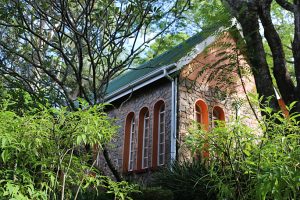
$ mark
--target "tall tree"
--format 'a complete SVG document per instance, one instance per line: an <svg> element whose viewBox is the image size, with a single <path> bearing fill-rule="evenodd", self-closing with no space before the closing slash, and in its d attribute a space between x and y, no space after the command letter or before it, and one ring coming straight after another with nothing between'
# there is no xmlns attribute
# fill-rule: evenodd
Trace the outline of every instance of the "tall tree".
<svg viewBox="0 0 300 200"><path fill-rule="evenodd" d="M117 0L51 0L47 1L39 0L2 0L0 6L0 76L6 81L25 90L36 99L42 101L45 97L55 106L68 105L71 110L76 110L76 98L83 98L91 105L103 102L108 81L131 64L136 55L144 49L145 45L169 28L189 5L189 1L179 0L170 0L166 3L159 0L135 0L131 1ZM110 161L106 150L104 147L104 155L110 168L116 177L121 178ZM146 34L151 31L155 31L151 38Z"/></svg>
<svg viewBox="0 0 300 200"><path fill-rule="evenodd" d="M225 27L231 25L231 15L228 11L224 6L220 0L211 0L207 1L191 0L189 8L182 13L181 19L161 35L150 45L148 49L146 47L145 51L140 54L138 59L136 59L135 64L140 64L149 60L160 54L161 54L177 45L196 33L207 29L211 29L215 27Z"/></svg>
<svg viewBox="0 0 300 200"><path fill-rule="evenodd" d="M274 77L278 88L282 97L286 104L290 104L294 101L300 101L300 30L300 1L296 0L292 1L280 0L255 0L248 1L240 0L224 0L225 3L229 8L231 12L237 19L241 26L243 34L245 39L248 57L252 68L258 93L266 97L275 96L272 80L272 76ZM294 21L294 34L291 48L287 48L292 51L293 61L292 59L295 75L295 84L293 81L290 73L288 69L288 65L286 53L284 47L290 45L284 43L283 40L275 26L277 22L272 15L272 6L276 6L283 10L291 13ZM263 45L263 38L265 38L272 54L272 71L267 61L267 56L266 51ZM275 98L271 103L272 108L278 108ZM300 103L297 103L294 111L300 112ZM260 30L260 21L264 31L264 35L262 37Z"/></svg>
<svg viewBox="0 0 300 200"><path fill-rule="evenodd" d="M159 0L145 1L122 1L104 0L100 1L88 0L63 1L15 0L11 1L2 1L0 13L1 17L0 28L1 74L5 79L18 85L33 95L44 93L48 95L53 94L55 103L66 103L73 109L75 108L74 101L77 97L83 98L93 105L104 97L105 87L109 79L131 64L136 55L143 50L146 44L158 36L174 23L182 11L187 8L189 2L171 1L167 7ZM160 25L160 29L151 38L147 34ZM64 98L65 102L59 102L59 98Z"/></svg>

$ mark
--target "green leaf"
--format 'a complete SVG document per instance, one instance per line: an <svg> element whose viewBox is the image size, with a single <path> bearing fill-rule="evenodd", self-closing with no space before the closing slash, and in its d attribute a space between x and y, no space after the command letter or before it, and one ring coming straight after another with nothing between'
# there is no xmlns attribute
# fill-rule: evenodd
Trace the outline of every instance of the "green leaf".
<svg viewBox="0 0 300 200"><path fill-rule="evenodd" d="M242 151L249 157L251 155L249 151L245 149Z"/></svg>
<svg viewBox="0 0 300 200"><path fill-rule="evenodd" d="M5 164L7 162L9 158L9 154L8 149L7 151L6 149L2 151L1 156L2 159Z"/></svg>
<svg viewBox="0 0 300 200"><path fill-rule="evenodd" d="M2 143L0 144L2 144L1 148L5 148L7 140L8 139L4 136L2 139Z"/></svg>
<svg viewBox="0 0 300 200"><path fill-rule="evenodd" d="M77 136L76 144L79 145L80 145L82 141L82 137L81 136Z"/></svg>
<svg viewBox="0 0 300 200"><path fill-rule="evenodd" d="M81 137L85 145L86 143L87 145L87 138L85 134L82 134Z"/></svg>

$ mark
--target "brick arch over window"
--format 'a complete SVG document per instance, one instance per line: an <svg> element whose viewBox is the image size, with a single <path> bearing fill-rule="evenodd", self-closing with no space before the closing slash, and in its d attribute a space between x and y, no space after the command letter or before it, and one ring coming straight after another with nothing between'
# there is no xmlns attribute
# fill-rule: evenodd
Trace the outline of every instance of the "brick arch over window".
<svg viewBox="0 0 300 200"><path fill-rule="evenodd" d="M223 109L219 106L214 106L213 109L212 116L212 120L213 126L217 125L215 123L216 120L222 121L225 121L225 113Z"/></svg>
<svg viewBox="0 0 300 200"><path fill-rule="evenodd" d="M139 117L138 137L138 141L137 160L137 170L144 169L149 167L149 143L150 133L150 129L149 124L150 126L150 120L149 109L146 107L145 107L140 110Z"/></svg>
<svg viewBox="0 0 300 200"><path fill-rule="evenodd" d="M205 129L208 130L209 124L209 120L208 107L206 103L202 100L197 100L195 104L195 121L204 126Z"/></svg>
<svg viewBox="0 0 300 200"><path fill-rule="evenodd" d="M123 158L123 170L124 172L133 171L134 167L135 154L134 151L134 144L135 126L135 114L132 112L131 112L127 115L125 125L124 141Z"/></svg>
<svg viewBox="0 0 300 200"><path fill-rule="evenodd" d="M155 167L166 164L165 163L165 127L166 129L165 105L164 101L160 100L154 105L153 124L153 140L152 159L152 166Z"/></svg>

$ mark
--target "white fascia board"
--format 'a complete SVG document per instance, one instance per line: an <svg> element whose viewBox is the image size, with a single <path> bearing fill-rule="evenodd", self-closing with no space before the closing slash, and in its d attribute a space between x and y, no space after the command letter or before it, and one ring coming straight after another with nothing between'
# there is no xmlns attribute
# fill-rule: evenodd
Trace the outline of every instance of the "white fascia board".
<svg viewBox="0 0 300 200"><path fill-rule="evenodd" d="M180 69L189 63L194 59L196 58L196 56L203 52L205 48L212 44L216 40L216 36L215 35L211 35L204 40L193 48L187 55L180 59L177 63L177 68Z"/></svg>
<svg viewBox="0 0 300 200"><path fill-rule="evenodd" d="M217 30L211 35L195 46L187 55L180 59L177 63L177 70L181 69L183 67L189 63L194 59L196 58L196 56L203 52L205 49L206 48L214 42L216 41L217 37L218 36L214 34L216 33L220 33L225 31L228 30L228 27L221 27ZM240 25L234 17L232 20L232 26L237 26L238 30L239 30L241 35L242 35L241 29L239 28L241 27Z"/></svg>
<svg viewBox="0 0 300 200"><path fill-rule="evenodd" d="M158 69L140 78L133 82L122 87L116 91L109 95L105 97L105 102L109 103L114 101L143 87L160 79L164 77L165 77L165 75L164 71L169 70L171 71L167 73L169 74L177 70L173 70L170 69L174 68L176 69L176 67L175 63L174 63Z"/></svg>

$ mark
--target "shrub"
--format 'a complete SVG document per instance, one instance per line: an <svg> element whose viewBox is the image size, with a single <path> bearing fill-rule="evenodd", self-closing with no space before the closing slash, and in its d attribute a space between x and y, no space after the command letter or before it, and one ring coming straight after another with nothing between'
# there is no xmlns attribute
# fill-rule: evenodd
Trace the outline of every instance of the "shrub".
<svg viewBox="0 0 300 200"><path fill-rule="evenodd" d="M95 190L89 190L91 189L84 191L80 192L79 197L78 195L78 200L114 200L114 195L110 193L108 193L102 190L97 191Z"/></svg>
<svg viewBox="0 0 300 200"><path fill-rule="evenodd" d="M174 200L188 199L190 200L211 199L215 198L214 192L214 188L210 186L208 174L208 171L202 163L199 160L195 160L191 162L176 162L171 165L171 167L165 168L159 172L154 175L153 181L153 185L157 186L161 186L162 188L171 190L174 194Z"/></svg>
<svg viewBox="0 0 300 200"><path fill-rule="evenodd" d="M218 198L224 199L300 199L300 147L299 114L292 114L287 118L280 112L274 114L271 108L266 108L263 112L269 116L263 117L260 123L260 128L256 130L250 128L239 119L233 122L218 126L208 132L197 129L191 130L191 134L187 137L186 142L194 152L205 147L210 156L206 159L208 170L208 174L211 179L210 184L216 188Z"/></svg>
<svg viewBox="0 0 300 200"><path fill-rule="evenodd" d="M113 193L116 199L125 199L128 192L135 190L133 185L123 182L117 183L106 177L101 175L98 170L94 167L95 162L92 158L92 153L84 150L84 146L91 146L104 144L110 141L117 129L113 122L103 111L103 104L88 108L83 102L83 108L75 112L70 112L65 108L47 108L42 106L37 109L22 113L22 117L13 111L7 109L11 102L5 100L6 104L0 104L0 195L0 199L59 199L63 198L68 199L87 188L91 188L104 187L109 192Z"/></svg>
<svg viewBox="0 0 300 200"><path fill-rule="evenodd" d="M171 190L163 189L159 187L148 187L150 188L145 188L141 189L139 193L133 193L131 196L133 200L173 200L174 198L173 194Z"/></svg>

